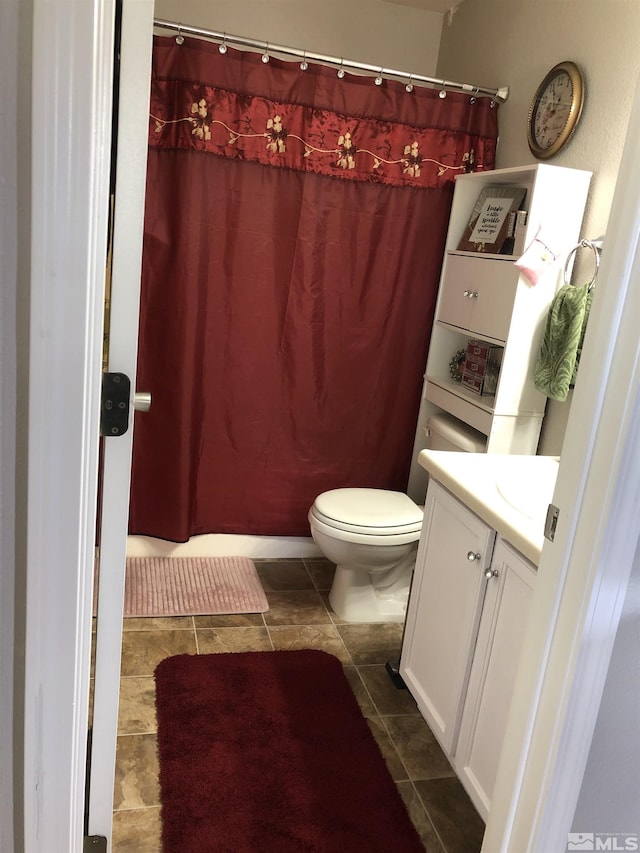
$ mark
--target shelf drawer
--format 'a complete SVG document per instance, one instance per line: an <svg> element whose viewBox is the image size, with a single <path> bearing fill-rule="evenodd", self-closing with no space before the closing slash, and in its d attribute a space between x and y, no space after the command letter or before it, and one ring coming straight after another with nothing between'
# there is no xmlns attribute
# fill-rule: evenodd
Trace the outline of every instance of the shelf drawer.
<svg viewBox="0 0 640 853"><path fill-rule="evenodd" d="M441 291L437 321L461 328L480 338L488 338L504 342L507 337L512 315L519 275L512 262L479 257L458 256L449 254L446 259L446 265Z"/></svg>
<svg viewBox="0 0 640 853"><path fill-rule="evenodd" d="M428 400L447 412L484 434L488 436L491 430L492 414L469 401L428 380L425 395Z"/></svg>

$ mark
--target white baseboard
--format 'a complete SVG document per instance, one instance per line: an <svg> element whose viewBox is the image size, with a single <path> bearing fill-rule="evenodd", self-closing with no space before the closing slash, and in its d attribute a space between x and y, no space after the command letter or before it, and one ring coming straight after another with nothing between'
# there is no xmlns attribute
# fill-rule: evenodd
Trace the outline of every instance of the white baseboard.
<svg viewBox="0 0 640 853"><path fill-rule="evenodd" d="M186 543L178 543L145 536L127 536L127 556L245 556L251 558L271 558L275 559L294 558L321 558L323 555L310 537L291 537L215 534L207 534L193 537Z"/></svg>

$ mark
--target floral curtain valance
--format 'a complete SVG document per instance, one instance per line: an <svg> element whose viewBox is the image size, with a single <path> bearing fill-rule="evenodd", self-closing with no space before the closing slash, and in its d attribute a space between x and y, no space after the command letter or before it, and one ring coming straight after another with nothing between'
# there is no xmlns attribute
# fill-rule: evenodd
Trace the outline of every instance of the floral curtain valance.
<svg viewBox="0 0 640 853"><path fill-rule="evenodd" d="M209 49L209 63L219 66L221 85L197 76L188 42L178 47L173 39L156 39L151 98L149 143L154 148L198 150L219 156L336 177L343 179L415 187L437 187L449 183L458 173L493 168L497 133L497 110L481 98L469 110L469 96L450 92L445 100L427 88L408 94L401 84L385 80L383 91L368 78L350 78L348 84L338 80L330 69L316 66L303 73L295 64L272 59L270 65L275 72L266 92L262 76L252 92L251 79L257 79L259 56L233 51L215 57L215 45L198 43L198 52ZM184 73L167 80L163 74L163 63L184 64ZM297 91L295 102L289 90L293 80L299 83L302 77L306 85Z"/></svg>

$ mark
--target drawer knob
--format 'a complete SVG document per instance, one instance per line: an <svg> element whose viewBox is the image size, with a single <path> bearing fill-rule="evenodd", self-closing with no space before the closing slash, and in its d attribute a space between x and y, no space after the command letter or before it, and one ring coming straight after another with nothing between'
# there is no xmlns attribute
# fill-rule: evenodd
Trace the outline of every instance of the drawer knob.
<svg viewBox="0 0 640 853"><path fill-rule="evenodd" d="M485 576L488 580L493 578L498 577L499 573L497 569L493 569L489 567L484 572Z"/></svg>
<svg viewBox="0 0 640 853"><path fill-rule="evenodd" d="M473 562L477 561L481 559L481 554L478 552L469 551L467 554L467 559L469 562Z"/></svg>

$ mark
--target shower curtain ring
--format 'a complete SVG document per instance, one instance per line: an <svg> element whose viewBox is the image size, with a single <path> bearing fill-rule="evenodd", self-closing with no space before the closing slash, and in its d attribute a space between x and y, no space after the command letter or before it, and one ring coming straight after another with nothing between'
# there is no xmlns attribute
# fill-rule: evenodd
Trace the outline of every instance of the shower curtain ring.
<svg viewBox="0 0 640 853"><path fill-rule="evenodd" d="M184 36L182 35L181 28L182 27L178 26L178 33L175 39L176 43L176 44L181 45L184 43Z"/></svg>
<svg viewBox="0 0 640 853"><path fill-rule="evenodd" d="M340 63L340 67L337 73L338 78L343 79L345 75L345 72L343 66L343 60L341 57Z"/></svg>
<svg viewBox="0 0 640 853"><path fill-rule="evenodd" d="M220 54L226 54L228 47L227 49L226 40L226 31L223 35L223 40L218 49Z"/></svg>
<svg viewBox="0 0 640 853"><path fill-rule="evenodd" d="M266 64L270 61L270 57L268 52L269 50L269 44L267 41L265 44L265 51L262 56L261 58L262 62Z"/></svg>
<svg viewBox="0 0 640 853"><path fill-rule="evenodd" d="M383 70L382 66L378 75L374 80L375 85L377 86L381 86L383 82Z"/></svg>
<svg viewBox="0 0 640 853"><path fill-rule="evenodd" d="M409 80L405 87L405 89L408 93L412 92L414 87L412 81L412 75L409 75Z"/></svg>
<svg viewBox="0 0 640 853"><path fill-rule="evenodd" d="M302 60L300 64L300 70L305 71L308 69L308 63L306 59L306 51L303 51L303 56Z"/></svg>
<svg viewBox="0 0 640 853"><path fill-rule="evenodd" d="M445 86L446 86L446 82L447 81L443 80L441 85L443 86L439 92L439 98L444 99L447 97L447 92Z"/></svg>

